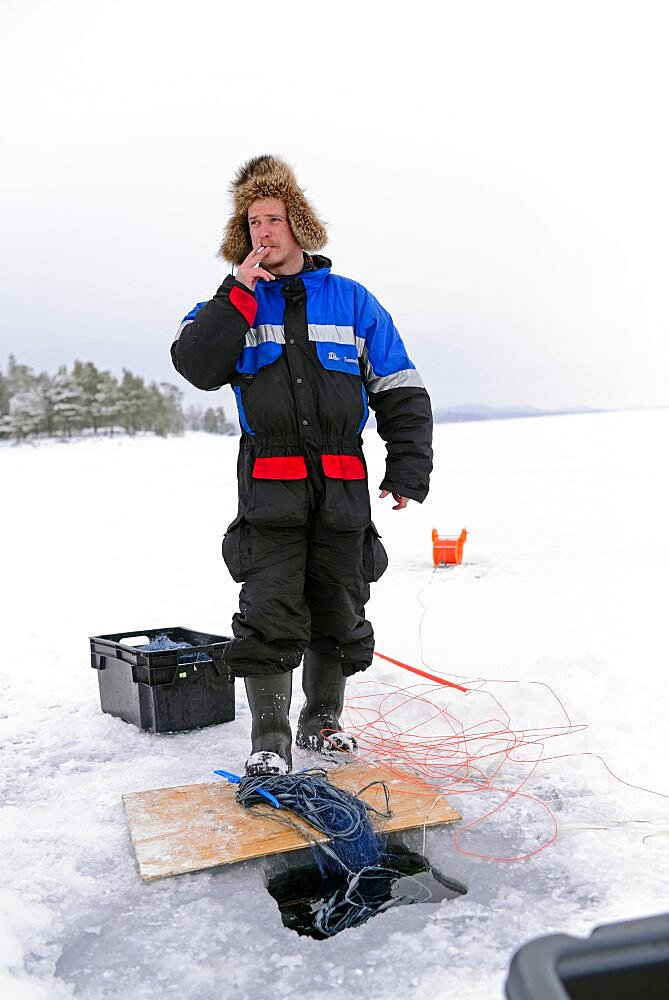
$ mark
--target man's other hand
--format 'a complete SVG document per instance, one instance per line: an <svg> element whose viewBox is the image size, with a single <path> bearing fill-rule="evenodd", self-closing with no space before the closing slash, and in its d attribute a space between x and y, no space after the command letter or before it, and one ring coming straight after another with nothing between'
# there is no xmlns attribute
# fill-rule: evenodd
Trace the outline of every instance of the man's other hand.
<svg viewBox="0 0 669 1000"><path fill-rule="evenodd" d="M405 509L410 499L396 493L391 493L396 503L391 509L395 510ZM386 490L381 490L380 495L380 499L383 499L389 495L390 495L390 491Z"/></svg>
<svg viewBox="0 0 669 1000"><path fill-rule="evenodd" d="M252 251L238 268L235 279L253 292L258 281L259 280L269 281L274 279L274 275L260 266L260 263L268 253L269 248L265 247L259 247Z"/></svg>

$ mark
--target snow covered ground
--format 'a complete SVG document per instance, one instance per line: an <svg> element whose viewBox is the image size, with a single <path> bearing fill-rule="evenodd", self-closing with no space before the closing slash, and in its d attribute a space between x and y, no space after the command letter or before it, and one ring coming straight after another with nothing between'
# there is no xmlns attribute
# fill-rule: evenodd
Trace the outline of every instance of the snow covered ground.
<svg viewBox="0 0 669 1000"><path fill-rule="evenodd" d="M270 996L424 1000L455 995L464 1000L501 997L509 959L529 938L558 931L587 936L596 924L664 912L669 906L669 865L666 595L669 564L669 480L663 467L669 431L669 409L440 426L436 430L436 469L432 493L424 505L393 513L388 503L375 502L374 516L392 558L369 606L380 652L472 686L468 695L426 683L382 660L349 684L349 703L409 687L469 728L500 718L512 733L539 741L504 764L495 784L528 797L467 787L448 798L464 815L461 834L452 826L427 831L424 850L434 866L466 883L469 893L456 901L397 908L324 942L285 930L258 861L144 885L140 883L121 802L123 792L210 780L213 767L242 770L250 722L240 685L235 722L184 734L152 735L100 712L96 674L89 668L88 635L176 624L226 634L238 591L219 557L222 532L235 513L235 439L188 433L183 439L123 438L1 447L3 542L0 867L0 992L13 1000L59 997L205 1000ZM431 527L446 535L469 529L463 566L432 569ZM403 711L402 725L426 725L439 737L425 701L415 700ZM366 445L373 483L381 479L383 446L371 431ZM544 741L543 760L536 768L519 760L537 757L540 739L567 722L583 728ZM504 761L486 741L489 770ZM411 846L422 850L422 834L412 834Z"/></svg>

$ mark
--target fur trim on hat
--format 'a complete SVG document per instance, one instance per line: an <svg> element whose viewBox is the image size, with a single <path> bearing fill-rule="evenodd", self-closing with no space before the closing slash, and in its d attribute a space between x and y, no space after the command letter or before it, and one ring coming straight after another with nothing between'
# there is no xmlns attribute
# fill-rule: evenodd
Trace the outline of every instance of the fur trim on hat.
<svg viewBox="0 0 669 1000"><path fill-rule="evenodd" d="M233 213L227 224L218 256L236 265L240 265L252 250L247 218L250 205L258 198L278 198L284 202L292 232L303 250L313 252L321 250L327 242L326 228L298 185L292 169L277 156L263 155L247 161L238 171L230 188L233 199Z"/></svg>

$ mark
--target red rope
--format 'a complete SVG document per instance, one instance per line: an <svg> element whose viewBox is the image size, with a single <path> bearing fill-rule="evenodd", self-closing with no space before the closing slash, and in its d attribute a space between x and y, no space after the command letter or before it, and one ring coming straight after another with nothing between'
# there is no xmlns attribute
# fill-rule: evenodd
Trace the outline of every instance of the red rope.
<svg viewBox="0 0 669 1000"><path fill-rule="evenodd" d="M529 687L543 689L557 715L549 725L533 727L519 726L493 691L495 685L519 685L518 681L475 679L462 686L378 652L380 658L441 686L467 693L471 697L451 704L438 696L439 689L420 682L400 686L378 681L358 681L346 701L344 730L356 736L359 757L373 770L377 765L394 771L406 781L413 774L421 791L427 783L436 793L462 797L464 824L453 831L453 844L460 853L490 861L511 862L531 858L554 842L558 834L557 818L547 802L530 792L530 784L540 768L549 762L578 755L593 756L620 782L599 755L581 752L548 754L547 744L583 731L586 725L574 723L554 690L544 682L528 681ZM491 836L499 837L499 831L487 825L493 817L504 822L507 837L515 844L506 852L485 849ZM653 791L623 782L630 787L646 791ZM536 821L528 829L528 815Z"/></svg>
<svg viewBox="0 0 669 1000"><path fill-rule="evenodd" d="M379 652L375 650L374 655L404 669L437 683L454 688L468 694L468 689L460 685L406 664Z"/></svg>
<svg viewBox="0 0 669 1000"><path fill-rule="evenodd" d="M354 734L358 743L359 755L372 769L380 764L395 771L405 780L413 773L420 788L426 783L441 795L473 797L471 810L463 826L453 832L453 842L458 852L479 858L504 862L519 861L533 856L554 842L558 831L557 820L549 805L527 791L526 785L546 758L545 744L548 740L570 735L585 728L572 722L557 698L562 717L553 726L515 729L505 708L482 680L466 688L406 665L382 654L376 655L442 685L471 694L474 700L467 703L476 716L467 723L458 719L449 705L441 706L431 699L437 692L422 685L399 687L385 683L370 683L371 692L347 698L345 730ZM507 828L514 831L517 849L505 854L482 851L461 842L482 828L486 840L485 822L504 813ZM525 824L518 823L517 806L522 802L526 810L532 810L545 818L538 828L532 831L531 843L524 844Z"/></svg>

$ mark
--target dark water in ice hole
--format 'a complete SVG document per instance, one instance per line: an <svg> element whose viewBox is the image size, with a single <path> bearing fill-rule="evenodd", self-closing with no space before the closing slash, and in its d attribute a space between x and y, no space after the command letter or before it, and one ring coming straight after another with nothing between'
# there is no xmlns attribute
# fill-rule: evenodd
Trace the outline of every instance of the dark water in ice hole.
<svg viewBox="0 0 669 1000"><path fill-rule="evenodd" d="M314 925L314 916L326 899L337 889L343 889L346 884L345 878L338 880L331 877L323 877L314 860L279 873L268 879L267 889L278 904L284 925L300 934L322 939L324 935ZM400 905L417 902L434 903L455 899L467 893L467 887L460 882L435 871L423 856L399 844L387 845L383 864L399 873L397 877L388 880L385 898L408 896Z"/></svg>

